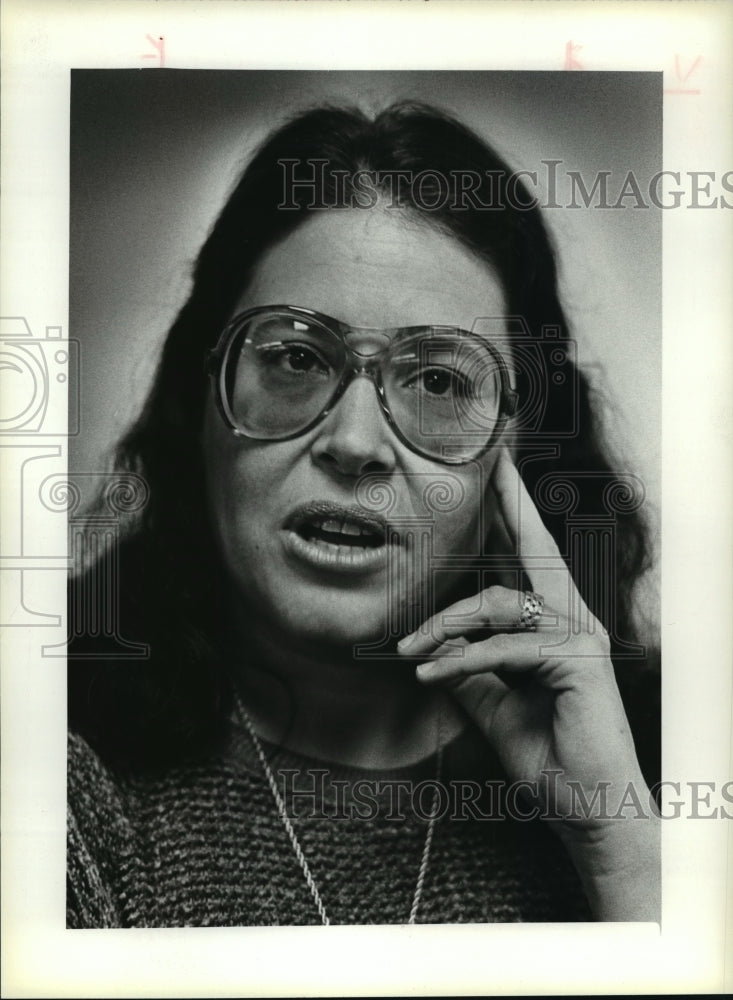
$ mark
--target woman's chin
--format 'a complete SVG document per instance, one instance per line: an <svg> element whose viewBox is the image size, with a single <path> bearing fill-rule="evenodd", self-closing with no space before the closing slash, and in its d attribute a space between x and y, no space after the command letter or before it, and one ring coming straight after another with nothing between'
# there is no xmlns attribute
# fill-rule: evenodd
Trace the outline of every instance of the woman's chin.
<svg viewBox="0 0 733 1000"><path fill-rule="evenodd" d="M384 601L371 602L356 595L340 595L329 599L316 595L313 599L301 603L294 601L278 611L274 625L287 634L290 640L304 645L352 651L354 647L362 645L384 645L386 656L394 652L397 641L406 630L400 627L400 620L405 616L397 614L390 615L384 605Z"/></svg>

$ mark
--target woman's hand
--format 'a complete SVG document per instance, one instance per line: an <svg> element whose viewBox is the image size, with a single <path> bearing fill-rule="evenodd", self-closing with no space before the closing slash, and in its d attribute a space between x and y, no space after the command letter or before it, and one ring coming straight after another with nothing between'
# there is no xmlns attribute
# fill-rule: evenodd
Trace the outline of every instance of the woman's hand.
<svg viewBox="0 0 733 1000"><path fill-rule="evenodd" d="M608 636L581 599L555 543L543 523L516 469L503 450L494 469L492 483L506 528L535 591L544 596L544 611L535 631L517 628L524 594L502 587L492 587L437 614L398 646L404 655L431 657L417 668L417 677L426 684L444 684L490 740L511 782L527 782L537 792L540 815L547 815L572 856L597 919L659 920L660 825L639 766L611 663ZM488 630L491 636L471 642L471 634Z"/></svg>

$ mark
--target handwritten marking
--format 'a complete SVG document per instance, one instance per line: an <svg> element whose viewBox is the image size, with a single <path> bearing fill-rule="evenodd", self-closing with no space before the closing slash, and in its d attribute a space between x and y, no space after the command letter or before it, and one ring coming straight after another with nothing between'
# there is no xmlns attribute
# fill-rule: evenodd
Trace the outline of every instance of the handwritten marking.
<svg viewBox="0 0 733 1000"><path fill-rule="evenodd" d="M699 54L683 76L680 55L675 53L675 73L677 80L682 86L670 88L664 88L663 93L670 94L686 94L697 95L701 92L699 89L689 88L684 86L687 82L692 74L698 69L702 59Z"/></svg>
<svg viewBox="0 0 733 1000"><path fill-rule="evenodd" d="M574 55L575 52L580 50L583 46L572 42L570 39L566 44L565 51L565 59L564 70L582 70L583 66L578 62Z"/></svg>
<svg viewBox="0 0 733 1000"><path fill-rule="evenodd" d="M152 59L159 58L159 64L161 68L165 65L165 43L164 36L159 36L158 40L149 34L145 34L149 43L156 49L156 53L146 53L141 55L141 59Z"/></svg>

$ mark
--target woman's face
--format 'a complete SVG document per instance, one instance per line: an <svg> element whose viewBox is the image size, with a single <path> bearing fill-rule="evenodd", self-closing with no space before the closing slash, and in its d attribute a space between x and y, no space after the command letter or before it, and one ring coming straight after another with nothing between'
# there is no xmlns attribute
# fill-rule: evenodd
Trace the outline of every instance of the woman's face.
<svg viewBox="0 0 733 1000"><path fill-rule="evenodd" d="M380 407L371 379L355 377L333 410L320 424L295 440L258 442L233 435L209 398L202 440L210 510L225 566L232 578L248 622L296 642L342 646L400 637L446 604L458 577L434 557L477 555L493 514L485 487L496 453L491 451L467 465L446 466L414 453L395 436ZM263 255L235 311L279 303L307 307L356 327L383 328L427 324L459 326L471 330L477 318L505 316L504 296L497 277L463 245L397 210L350 210L318 213ZM356 506L366 510L366 522L347 510ZM381 511L387 523L369 521L373 511ZM393 500L387 513L379 503L388 493Z"/></svg>

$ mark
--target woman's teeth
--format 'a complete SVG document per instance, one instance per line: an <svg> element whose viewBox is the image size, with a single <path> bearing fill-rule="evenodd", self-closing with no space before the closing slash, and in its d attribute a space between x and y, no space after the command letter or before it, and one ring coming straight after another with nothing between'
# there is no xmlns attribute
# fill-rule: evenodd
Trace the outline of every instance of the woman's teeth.
<svg viewBox="0 0 733 1000"><path fill-rule="evenodd" d="M301 534L306 540L319 543L340 546L375 548L382 544L383 540L375 530L355 523L351 521L332 518L327 518L306 524L301 527Z"/></svg>
<svg viewBox="0 0 733 1000"><path fill-rule="evenodd" d="M361 575L368 575L385 571L393 549L399 544L385 521L378 517L367 517L355 510L353 514L347 509L339 509L338 505L314 502L295 511L285 524L284 543L289 556L299 563L326 573Z"/></svg>

